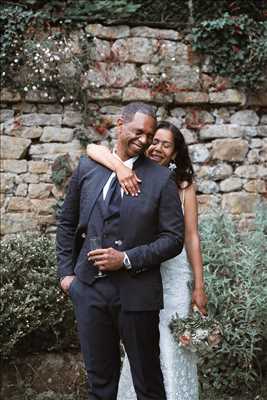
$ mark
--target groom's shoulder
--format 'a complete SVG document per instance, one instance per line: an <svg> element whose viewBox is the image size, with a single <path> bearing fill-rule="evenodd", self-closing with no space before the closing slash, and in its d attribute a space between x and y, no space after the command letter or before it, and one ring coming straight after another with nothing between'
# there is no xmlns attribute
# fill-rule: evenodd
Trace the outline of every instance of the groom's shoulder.
<svg viewBox="0 0 267 400"><path fill-rule="evenodd" d="M82 174L87 173L96 168L100 165L89 157L84 155L82 155L79 160L78 167L81 175Z"/></svg>
<svg viewBox="0 0 267 400"><path fill-rule="evenodd" d="M148 173L154 176L157 176L158 178L167 179L170 177L171 173L171 171L167 168L158 164L154 161L149 159L150 158L145 158L144 161L144 166Z"/></svg>

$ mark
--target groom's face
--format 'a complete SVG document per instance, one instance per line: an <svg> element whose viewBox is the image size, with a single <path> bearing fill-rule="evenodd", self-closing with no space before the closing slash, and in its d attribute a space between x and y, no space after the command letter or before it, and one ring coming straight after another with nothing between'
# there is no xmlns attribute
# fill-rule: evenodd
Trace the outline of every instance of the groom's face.
<svg viewBox="0 0 267 400"><path fill-rule="evenodd" d="M121 154L125 159L133 157L143 153L149 147L152 142L154 134L156 127L156 120L152 117L137 111L133 118L131 122L125 122L123 118L119 118L117 122L118 132L118 137L117 148L124 154Z"/></svg>

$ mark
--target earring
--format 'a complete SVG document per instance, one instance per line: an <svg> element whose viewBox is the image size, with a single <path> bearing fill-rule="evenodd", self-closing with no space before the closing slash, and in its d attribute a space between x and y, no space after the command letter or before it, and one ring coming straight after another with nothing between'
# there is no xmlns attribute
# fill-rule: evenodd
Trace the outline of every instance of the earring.
<svg viewBox="0 0 267 400"><path fill-rule="evenodd" d="M168 167L170 171L175 171L177 168L176 164L172 161L170 162Z"/></svg>

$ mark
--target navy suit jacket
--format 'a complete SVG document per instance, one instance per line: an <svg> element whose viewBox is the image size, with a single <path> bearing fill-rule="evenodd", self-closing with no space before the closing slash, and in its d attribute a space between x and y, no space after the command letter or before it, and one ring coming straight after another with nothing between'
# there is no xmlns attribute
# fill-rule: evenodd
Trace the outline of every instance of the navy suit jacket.
<svg viewBox="0 0 267 400"><path fill-rule="evenodd" d="M111 273L119 287L122 309L136 311L155 310L163 307L163 301L162 284L160 272L160 264L164 261L177 255L183 248L184 229L183 216L177 186L169 170L158 165L144 156L140 156L134 164L134 169L138 177L142 179L140 195L136 197L129 196L124 194L121 205L120 216L120 236L122 240L121 251L126 251L132 265L132 272L122 269ZM96 202L111 173L108 169L86 157L81 157L79 164L72 176L64 203L57 231L58 277L62 277L75 274L81 280L87 284L91 284L96 273L96 269L87 259L86 253L90 250L85 236L101 235L91 223Z"/></svg>

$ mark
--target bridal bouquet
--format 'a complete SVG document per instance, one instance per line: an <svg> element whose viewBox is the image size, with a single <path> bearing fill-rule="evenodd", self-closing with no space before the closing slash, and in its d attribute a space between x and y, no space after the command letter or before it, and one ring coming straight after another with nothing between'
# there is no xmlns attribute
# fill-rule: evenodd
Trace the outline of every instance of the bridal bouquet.
<svg viewBox="0 0 267 400"><path fill-rule="evenodd" d="M207 316L203 316L199 311L197 307L194 307L192 314L188 317L184 319L179 318L178 314L174 315L169 325L171 331L175 339L179 345L191 351L196 352L203 354L210 350L210 349L218 347L223 337L221 324L216 320L212 318Z"/></svg>

